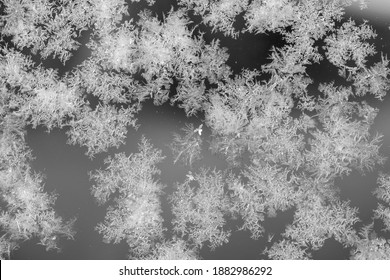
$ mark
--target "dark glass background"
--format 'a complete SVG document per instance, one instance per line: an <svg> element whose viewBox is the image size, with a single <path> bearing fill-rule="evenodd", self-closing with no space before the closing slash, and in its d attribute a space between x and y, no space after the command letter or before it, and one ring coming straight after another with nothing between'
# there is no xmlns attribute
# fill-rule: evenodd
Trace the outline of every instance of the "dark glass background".
<svg viewBox="0 0 390 280"><path fill-rule="evenodd" d="M33 169L46 175L45 191L50 192L55 191L58 195L55 207L59 215L66 219L77 217L75 240L61 240L62 252L48 252L33 239L22 244L20 248L12 254L11 259L127 259L128 249L126 242L116 245L103 243L101 236L94 230L95 226L104 219L106 208L97 205L90 193L91 182L89 181L88 172L104 167L103 160L107 155L123 151L128 154L136 152L141 135L145 135L155 147L162 150L166 158L159 166L162 172L159 179L165 186L166 195L162 196L163 214L166 228L170 228L171 213L165 196L171 193L175 182L184 180L189 168L179 164L173 165L172 153L167 146L172 142L174 132L179 132L185 123L193 123L196 128L203 119L202 115L188 119L182 110L166 104L157 108L151 102L147 102L138 117L141 127L136 131L130 128L127 137L127 143L118 149L111 149L106 153L97 155L93 161L84 155L85 148L67 145L65 130L54 130L48 135L43 128L28 129L27 142L36 159L32 162ZM279 38L274 36L245 34L236 40L225 38L219 34L212 34L208 31L205 35L210 39L216 37L221 39L222 45L229 49L230 57L228 63L237 74L242 68L257 69L265 62L271 45L281 45ZM336 184L341 190L342 199L350 200L353 206L359 207L359 216L363 222L368 222L377 203L372 193L376 185L378 171L390 171L389 160L383 167L363 176L356 172L347 177L337 180ZM206 246L200 251L202 259L256 259L265 258L259 253L268 245L266 237L256 241L251 239L249 232L234 232L227 244L211 252ZM389 56L390 34L390 0L372 1L372 6L367 10L361 11L355 8L349 9L347 15L360 22L363 18L368 20L378 34L375 44L378 50ZM381 150L384 155L389 156L390 142L390 98L388 95L382 103L367 96L367 101L380 109L371 133L379 132L384 134L383 143ZM315 259L349 259L349 251L330 238L321 250L312 253ZM293 210L281 213L275 218L270 218L265 221L266 233L274 233L277 241L287 224L292 222ZM204 140L203 159L195 166L206 165L223 170L228 166L223 159L209 152L207 142L210 138L210 132L206 128L202 136ZM315 82L328 82L337 79L337 73L324 63L320 66L310 66L308 72ZM57 60L46 66L58 68L62 71L67 71L87 57L88 53L84 47L77 51L65 69ZM168 12L173 2L160 0L154 11L160 15L164 12ZM137 10L142 8L142 4L135 4ZM379 229L381 225L376 223L375 227Z"/></svg>

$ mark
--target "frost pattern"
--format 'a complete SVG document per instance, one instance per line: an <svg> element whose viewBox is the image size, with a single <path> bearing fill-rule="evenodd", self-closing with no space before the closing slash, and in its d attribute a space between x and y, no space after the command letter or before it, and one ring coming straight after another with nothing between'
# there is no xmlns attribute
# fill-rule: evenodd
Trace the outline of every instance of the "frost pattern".
<svg viewBox="0 0 390 280"><path fill-rule="evenodd" d="M336 32L325 39L326 47L326 53L328 60L341 70L354 71L357 69L365 67L368 57L376 53L374 46L364 41L377 37L371 26L370 26L365 22L357 27L355 22L351 19L344 23ZM352 66L347 65L349 61L353 62Z"/></svg>
<svg viewBox="0 0 390 280"><path fill-rule="evenodd" d="M162 243L157 245L150 259L157 260L194 260L199 259L198 253L197 253L196 249L190 248L188 246L184 240L178 238L174 238L174 239L170 241L166 241Z"/></svg>
<svg viewBox="0 0 390 280"><path fill-rule="evenodd" d="M139 152L128 156L123 153L116 154L115 156L106 158L105 163L107 166L105 170L99 170L91 174L90 178L97 183L92 187L92 193L100 204L104 204L110 202L104 222L98 224L97 229L99 233L103 235L105 241L108 242L118 243L125 239L130 248L130 257L135 258L145 258L151 251L154 247L155 243L163 238L163 231L160 200L160 196L163 186L153 178L160 172L156 165L164 159L160 150L155 149L146 138L143 137L139 146Z"/></svg>
<svg viewBox="0 0 390 280"><path fill-rule="evenodd" d="M111 106L106 105L104 106L98 105L93 111L86 109L82 110L78 118L70 121L70 129L67 133L69 137L68 144L78 144L82 146L86 146L88 150L86 153L89 157L93 157L97 153L105 151L111 147L117 147L125 142L127 131L127 126L130 125L136 127L135 121L133 120L134 116L134 108L122 108L118 110Z"/></svg>
<svg viewBox="0 0 390 280"><path fill-rule="evenodd" d="M385 229L386 231L390 231L390 174L380 173L377 181L378 185L378 187L375 191L375 195L379 200L380 202L374 212L374 217L377 219L381 219L385 225Z"/></svg>
<svg viewBox="0 0 390 280"><path fill-rule="evenodd" d="M38 238L41 245L45 246L48 251L53 249L60 250L58 242L60 237L64 237L68 239L73 239L75 233L73 229L74 220L65 221L54 212L54 205L56 198L55 194L48 194L43 191L43 176L32 171L29 163L32 158L31 153L27 147L24 140L24 131L23 122L20 118L9 115L0 120L0 185L1 203L0 226L2 233L0 240L0 258L3 259L9 258L12 251L18 248L19 244L34 237Z"/></svg>
<svg viewBox="0 0 390 280"><path fill-rule="evenodd" d="M231 0L221 0L215 1L203 0L199 1L189 0L180 0L179 4L183 6L187 9L192 10L197 14L202 15L202 20L204 24L211 26L213 32L220 31L226 36L230 36L236 39L239 35L240 31L233 26L237 17L244 11L247 9L248 4L248 0L239 1Z"/></svg>
<svg viewBox="0 0 390 280"><path fill-rule="evenodd" d="M171 149L173 153L174 157L174 164L176 164L180 159L183 163L187 165L192 166L193 162L201 158L202 138L201 136L202 132L202 123L198 128L194 128L193 124L187 124L182 130L184 133L183 137L175 132L173 141L171 145Z"/></svg>
<svg viewBox="0 0 390 280"><path fill-rule="evenodd" d="M390 257L390 244L389 240L386 240L377 236L375 232L373 231L373 227L374 223L364 226L359 233L359 237L360 237L351 253L351 259L360 260L388 260Z"/></svg>
<svg viewBox="0 0 390 280"><path fill-rule="evenodd" d="M213 249L227 242L231 232L225 230L224 226L226 222L224 216L228 213L229 209L228 198L224 191L224 181L221 173L214 170L210 172L204 169L193 176L193 180L188 179L183 183L177 185L177 189L171 197L172 207L174 231L181 236L188 238L189 242L198 247L202 247L204 242L208 242L210 248Z"/></svg>
<svg viewBox="0 0 390 280"><path fill-rule="evenodd" d="M13 1L7 0L2 3L5 12L0 17L1 39L7 41L0 49L0 118L1 125L0 158L1 193L6 201L0 220L5 233L0 239L0 252L4 258L24 240L37 236L48 248L56 247L57 236L72 237L71 222L63 222L53 211L54 196L43 193L41 176L32 172L28 162L30 154L23 140L25 126L68 129L69 143L86 147L88 157L125 143L128 125L137 128L136 115L145 100L150 99L157 105L168 102L183 109L188 116L204 115L204 129L210 129L212 138L210 148L213 152L224 155L232 172L190 171L172 196L173 224L177 237L169 240L164 239L160 203L162 185L153 178L159 172L156 166L163 156L143 138L138 153L129 156L118 154L106 160L107 169L93 172L91 177L96 183L92 191L98 202L109 204L106 219L96 227L108 242L128 241L132 258L153 259L193 259L206 243L213 249L229 241L230 231L225 224L228 215L242 219L241 229L250 231L253 238L263 237L263 220L289 208L295 211L294 219L278 242L265 251L270 258L306 259L311 257L310 250L319 250L327 238L333 238L352 249L351 258L388 258L388 241L372 234L369 224L356 233L357 211L341 200L334 185L336 178L349 175L353 169L365 173L386 160L379 152L382 136L369 134L378 109L359 99L369 94L380 100L384 99L389 86L388 60L383 54L378 61L376 47L369 42L377 36L368 22L358 24L352 20L344 20L345 8L355 0L308 1L276 0L235 1L231 0L207 1L183 0L160 20L149 11L142 9L136 22L127 18L133 1L83 1L61 0ZM228 65L228 50L222 46L225 39L218 40L202 32L204 25L233 38L238 38L242 32L279 34L286 45L271 48L267 63L257 70L245 70L234 76ZM174 161L182 160L190 165L200 156L202 142L201 127L188 126L182 135L175 135L172 147L176 153ZM314 86L308 72L310 65L320 64L326 59L333 64L348 85L320 84L317 95L307 91L310 85ZM372 218L382 220L388 231L389 227L388 175L380 174L376 194L380 202ZM66 64L79 50L82 43L91 56L66 73L34 63L41 58L45 64L52 58ZM191 22L194 14L200 22ZM147 5L154 5L154 0L147 0ZM375 60L372 66L367 63L368 59ZM93 105L88 100L97 100Z"/></svg>
<svg viewBox="0 0 390 280"><path fill-rule="evenodd" d="M233 210L242 216L244 222L241 229L250 231L252 238L257 239L263 236L264 232L264 228L262 224L266 216L275 217L277 210L286 211L296 204L299 194L294 185L294 178L288 178L289 171L266 164L258 162L248 167L242 174L245 179L248 183L244 184L237 178L229 178L228 183L234 207Z"/></svg>
<svg viewBox="0 0 390 280"><path fill-rule="evenodd" d="M333 237L337 241L345 245L352 245L352 242L356 234L353 225L358 221L357 214L357 209L351 207L345 202L336 202L325 205L325 201L314 196L312 196L307 198L306 203L301 203L295 214L294 221L292 225L287 226L284 236L295 240L299 246L307 247L310 246L314 250L320 249L323 245L326 239Z"/></svg>
<svg viewBox="0 0 390 280"><path fill-rule="evenodd" d="M271 248L265 250L264 253L268 255L268 257L274 260L307 260L311 258L311 255L308 253L301 247L295 242L290 241L286 239L285 239L278 242L275 242L271 247Z"/></svg>

